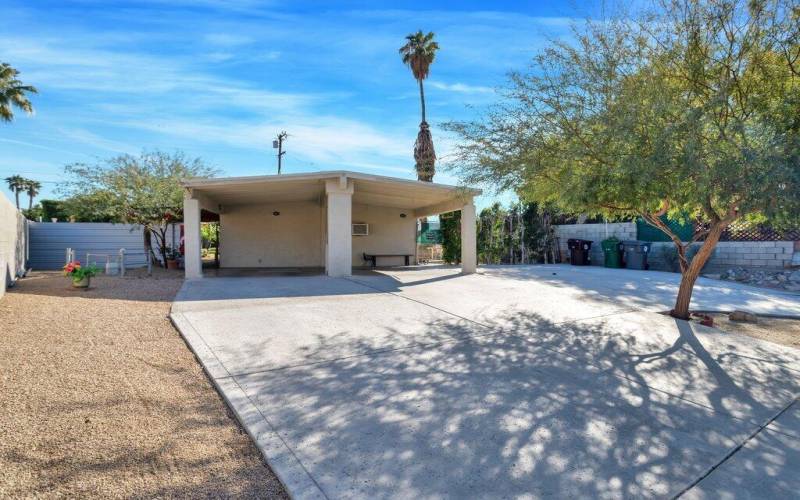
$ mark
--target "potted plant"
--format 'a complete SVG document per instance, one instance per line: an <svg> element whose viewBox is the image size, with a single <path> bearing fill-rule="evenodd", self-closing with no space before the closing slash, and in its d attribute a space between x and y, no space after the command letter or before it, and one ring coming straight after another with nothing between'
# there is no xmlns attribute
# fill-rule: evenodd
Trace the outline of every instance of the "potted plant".
<svg viewBox="0 0 800 500"><path fill-rule="evenodd" d="M179 251L173 248L168 247L166 252L167 262L167 269L177 269L179 268L178 264L178 260L180 256Z"/></svg>
<svg viewBox="0 0 800 500"><path fill-rule="evenodd" d="M82 267L79 261L72 261L63 267L65 276L71 278L73 287L78 288L88 288L90 283L90 278L98 274L99 270L96 266L90 265L91 266Z"/></svg>

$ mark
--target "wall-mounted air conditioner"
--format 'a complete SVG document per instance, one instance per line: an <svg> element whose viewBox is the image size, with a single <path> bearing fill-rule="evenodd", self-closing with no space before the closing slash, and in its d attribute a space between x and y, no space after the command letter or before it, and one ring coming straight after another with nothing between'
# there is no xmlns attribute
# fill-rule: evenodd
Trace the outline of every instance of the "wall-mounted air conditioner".
<svg viewBox="0 0 800 500"><path fill-rule="evenodd" d="M363 223L352 223L352 236L367 236L369 233L369 224Z"/></svg>

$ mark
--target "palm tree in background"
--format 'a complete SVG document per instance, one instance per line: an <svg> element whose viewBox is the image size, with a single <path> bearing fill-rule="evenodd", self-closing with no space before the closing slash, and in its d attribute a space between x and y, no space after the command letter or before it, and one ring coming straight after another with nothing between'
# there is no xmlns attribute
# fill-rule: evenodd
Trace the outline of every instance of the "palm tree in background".
<svg viewBox="0 0 800 500"><path fill-rule="evenodd" d="M434 61L436 52L439 48L438 43L433 40L434 32L424 34L421 30L416 33L406 35L406 43L398 50L404 62L411 70L414 77L418 82L420 94L422 119L420 125L420 130L417 137L414 148L415 167L417 172L417 176L420 181L432 182L435 172L435 163L436 157L431 134L426 118L426 113L423 82L428 76L430 66Z"/></svg>
<svg viewBox="0 0 800 500"><path fill-rule="evenodd" d="M13 106L29 114L33 113L33 107L26 94L38 93L35 87L28 85L24 85L21 81L17 79L18 71L7 63L0 63L0 120L10 122L14 119Z"/></svg>
<svg viewBox="0 0 800 500"><path fill-rule="evenodd" d="M16 201L16 206L19 211L19 207L20 209L19 196L20 192L24 191L27 187L28 180L23 177L18 175L14 175L5 179L9 189L14 193Z"/></svg>
<svg viewBox="0 0 800 500"><path fill-rule="evenodd" d="M28 211L32 211L33 203L34 198L38 195L40 190L42 186L40 182L33 180L26 180L26 190L29 197L29 202Z"/></svg>

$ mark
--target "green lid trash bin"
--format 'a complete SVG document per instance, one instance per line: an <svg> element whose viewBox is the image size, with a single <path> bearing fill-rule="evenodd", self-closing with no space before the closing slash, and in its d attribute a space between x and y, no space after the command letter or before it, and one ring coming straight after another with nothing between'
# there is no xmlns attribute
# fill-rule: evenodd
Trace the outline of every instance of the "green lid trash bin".
<svg viewBox="0 0 800 500"><path fill-rule="evenodd" d="M604 254L604 266L608 268L622 268L622 246L620 240L615 237L611 237L601 242L601 246Z"/></svg>

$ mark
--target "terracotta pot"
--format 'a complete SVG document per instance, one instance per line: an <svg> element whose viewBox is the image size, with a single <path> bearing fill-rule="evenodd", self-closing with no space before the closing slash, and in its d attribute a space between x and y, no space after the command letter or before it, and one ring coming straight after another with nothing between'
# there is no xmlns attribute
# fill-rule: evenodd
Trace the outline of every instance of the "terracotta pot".
<svg viewBox="0 0 800 500"><path fill-rule="evenodd" d="M167 262L167 268L170 269L178 269L178 261L173 259L168 259Z"/></svg>
<svg viewBox="0 0 800 500"><path fill-rule="evenodd" d="M73 279L72 282L72 286L76 288L88 288L90 284L90 277L88 276L83 277L85 278L79 279Z"/></svg>

